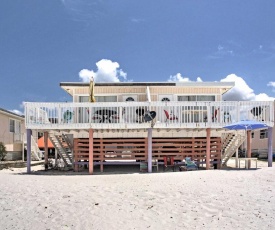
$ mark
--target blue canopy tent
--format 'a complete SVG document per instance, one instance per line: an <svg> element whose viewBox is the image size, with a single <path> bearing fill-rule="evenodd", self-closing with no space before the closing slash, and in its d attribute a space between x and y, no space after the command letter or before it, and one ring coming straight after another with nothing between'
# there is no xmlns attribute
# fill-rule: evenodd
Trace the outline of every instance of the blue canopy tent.
<svg viewBox="0 0 275 230"><path fill-rule="evenodd" d="M263 129L271 127L262 122L251 120L241 120L241 121L224 126L224 128L231 130L245 130L246 134L246 140L247 138L247 131L251 130L262 129ZM246 156L246 151L245 153L245 158Z"/></svg>
<svg viewBox="0 0 275 230"><path fill-rule="evenodd" d="M266 124L265 123L251 120L243 120L241 121L224 126L224 128L226 128L232 130L249 130L262 129L270 127Z"/></svg>

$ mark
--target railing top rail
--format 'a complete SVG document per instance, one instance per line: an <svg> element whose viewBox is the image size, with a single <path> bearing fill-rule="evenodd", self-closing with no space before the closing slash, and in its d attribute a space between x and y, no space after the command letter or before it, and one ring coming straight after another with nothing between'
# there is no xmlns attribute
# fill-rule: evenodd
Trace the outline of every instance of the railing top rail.
<svg viewBox="0 0 275 230"><path fill-rule="evenodd" d="M63 106L70 107L96 107L104 105L105 106L111 106L115 107L124 106L137 106L158 105L177 106L182 106L183 104L188 106L193 105L201 105L222 106L228 106L243 105L260 106L264 106L271 105L275 102L271 101L172 101L166 102L168 101L162 102L158 101L146 102L136 102L130 101L132 102L97 102L93 103L89 102L26 102L24 103L26 107L38 107L36 106L51 107Z"/></svg>

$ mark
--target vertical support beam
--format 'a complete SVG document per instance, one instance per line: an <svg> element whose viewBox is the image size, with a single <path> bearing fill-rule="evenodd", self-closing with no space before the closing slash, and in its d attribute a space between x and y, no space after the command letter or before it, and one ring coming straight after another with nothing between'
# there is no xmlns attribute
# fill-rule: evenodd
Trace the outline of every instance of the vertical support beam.
<svg viewBox="0 0 275 230"><path fill-rule="evenodd" d="M152 173L152 128L149 128L148 131L148 172L151 173Z"/></svg>
<svg viewBox="0 0 275 230"><path fill-rule="evenodd" d="M22 141L22 161L24 162L25 161L24 158L24 141ZM23 132L22 136L22 140L25 140L25 137Z"/></svg>
<svg viewBox="0 0 275 230"><path fill-rule="evenodd" d="M272 135L273 127L269 127L268 130L268 167L272 167L272 162L273 158L272 160L273 156L271 155L273 155L272 150L273 152L272 145L273 147L272 142L273 137Z"/></svg>
<svg viewBox="0 0 275 230"><path fill-rule="evenodd" d="M79 151L78 152L79 141L78 139L74 139L74 143L73 145L74 151L73 149L74 153L73 161L74 171L77 172L78 172L79 168L79 165L77 163L78 159L78 155ZM56 152L57 154L57 151Z"/></svg>
<svg viewBox="0 0 275 230"><path fill-rule="evenodd" d="M93 129L89 129L89 174L93 174Z"/></svg>
<svg viewBox="0 0 275 230"><path fill-rule="evenodd" d="M26 130L27 134L27 173L30 174L31 172L31 140L32 130L30 129L28 129Z"/></svg>
<svg viewBox="0 0 275 230"><path fill-rule="evenodd" d="M212 129L208 128L206 130L207 137L206 135L206 170L209 170L210 166L210 144L211 130Z"/></svg>
<svg viewBox="0 0 275 230"><path fill-rule="evenodd" d="M235 167L238 168L238 148L235 153L235 157L236 155L235 160Z"/></svg>
<svg viewBox="0 0 275 230"><path fill-rule="evenodd" d="M44 132L44 160L45 170L49 169L48 168L48 132Z"/></svg>
<svg viewBox="0 0 275 230"><path fill-rule="evenodd" d="M100 157L99 155L100 159L100 172L103 172L104 168L103 170L103 165L104 153L103 138L100 138Z"/></svg>
<svg viewBox="0 0 275 230"><path fill-rule="evenodd" d="M247 157L250 158L251 158L251 130L247 130ZM251 166L251 160L248 160L248 163L247 168L250 168Z"/></svg>

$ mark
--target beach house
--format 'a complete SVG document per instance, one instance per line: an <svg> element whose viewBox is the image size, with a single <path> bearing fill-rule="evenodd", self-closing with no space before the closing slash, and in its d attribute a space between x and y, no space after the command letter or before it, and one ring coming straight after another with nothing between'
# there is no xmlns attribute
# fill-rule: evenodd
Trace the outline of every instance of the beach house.
<svg viewBox="0 0 275 230"><path fill-rule="evenodd" d="M272 149L273 159L275 159L275 136L274 131L275 127L273 125L273 133L272 137L269 136L271 133L268 132L268 129L263 129L255 130L251 133L252 143L251 142L252 155L257 157L260 159L267 159L268 157L268 142L270 138L272 138Z"/></svg>
<svg viewBox="0 0 275 230"><path fill-rule="evenodd" d="M199 165L208 169L212 166L219 168L226 164L227 160L235 153L246 138L245 131L226 130L224 126L233 122L249 119L265 122L270 128L274 126L274 101L223 101L221 96L234 87L234 82L133 82L95 83L91 81L90 83L70 82L60 82L60 87L72 97L72 102L54 102L50 103L36 102L25 102L25 118L26 124L28 153L31 153L31 139L33 131L38 132L43 132L46 140L50 139L63 162L65 167L72 168L77 171L80 166L86 165L92 175L94 167L99 167L102 172L106 164L135 164L146 165L147 170L151 173L153 166L166 165L168 160L174 164L180 164L186 157L190 157ZM272 135L272 128L267 131ZM256 112L261 108L261 114ZM252 141L249 136L246 141ZM47 163L47 155L44 162Z"/></svg>
<svg viewBox="0 0 275 230"><path fill-rule="evenodd" d="M19 160L23 159L24 149L24 135L26 131L25 130L25 121L24 116L20 115L17 114L2 108L0 108L0 142L1 142L5 145L7 152L7 156L6 154L5 160Z"/></svg>

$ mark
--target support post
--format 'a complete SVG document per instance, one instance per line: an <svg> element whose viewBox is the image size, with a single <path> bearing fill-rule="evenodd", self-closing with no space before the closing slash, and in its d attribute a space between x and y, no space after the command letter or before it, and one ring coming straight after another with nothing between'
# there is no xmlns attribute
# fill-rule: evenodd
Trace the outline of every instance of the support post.
<svg viewBox="0 0 275 230"><path fill-rule="evenodd" d="M235 157L236 155L235 160L235 167L238 168L238 148L235 153Z"/></svg>
<svg viewBox="0 0 275 230"><path fill-rule="evenodd" d="M30 129L28 129L26 130L27 134L27 173L30 174L31 172L31 140L32 130Z"/></svg>
<svg viewBox="0 0 275 230"><path fill-rule="evenodd" d="M206 138L206 170L209 170L210 166L210 144L211 130L212 129L208 128L206 130L207 137Z"/></svg>
<svg viewBox="0 0 275 230"><path fill-rule="evenodd" d="M74 139L74 145L73 143L74 149L74 157L73 159L74 171L77 172L79 171L79 165L77 163L78 154L75 153L79 153L78 148L76 151L76 149L78 146L78 139Z"/></svg>
<svg viewBox="0 0 275 230"><path fill-rule="evenodd" d="M152 128L149 128L148 131L148 172L151 173L152 173Z"/></svg>
<svg viewBox="0 0 275 230"><path fill-rule="evenodd" d="M272 153L273 155L272 150L273 152L272 145L273 147L272 143L272 139L273 139L272 135L273 127L269 127L268 130L268 167L272 167L272 159L273 161L272 157L273 159Z"/></svg>
<svg viewBox="0 0 275 230"><path fill-rule="evenodd" d="M89 129L89 174L93 174L93 129Z"/></svg>
<svg viewBox="0 0 275 230"><path fill-rule="evenodd" d="M22 161L24 162L25 161L24 156L24 141L22 143ZM25 139L25 136L23 132L22 136L22 140L26 140Z"/></svg>
<svg viewBox="0 0 275 230"><path fill-rule="evenodd" d="M247 158L251 158L251 130L247 130ZM248 164L247 166L248 170L251 166L251 160L248 160L247 164Z"/></svg>
<svg viewBox="0 0 275 230"><path fill-rule="evenodd" d="M44 160L45 170L48 170L48 132L44 132Z"/></svg>

